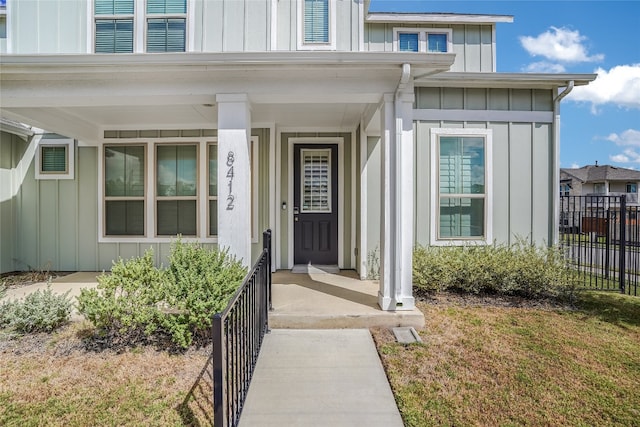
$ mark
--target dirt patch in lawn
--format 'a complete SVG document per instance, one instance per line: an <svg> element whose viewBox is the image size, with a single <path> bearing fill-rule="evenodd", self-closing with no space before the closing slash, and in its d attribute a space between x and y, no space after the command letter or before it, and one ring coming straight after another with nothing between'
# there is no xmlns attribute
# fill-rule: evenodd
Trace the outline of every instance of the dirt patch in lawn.
<svg viewBox="0 0 640 427"><path fill-rule="evenodd" d="M4 273L0 275L0 286L3 286L7 289L16 289L36 283L46 282L49 280L53 280L74 273L72 272L48 271L27 271L25 272L18 272Z"/></svg>

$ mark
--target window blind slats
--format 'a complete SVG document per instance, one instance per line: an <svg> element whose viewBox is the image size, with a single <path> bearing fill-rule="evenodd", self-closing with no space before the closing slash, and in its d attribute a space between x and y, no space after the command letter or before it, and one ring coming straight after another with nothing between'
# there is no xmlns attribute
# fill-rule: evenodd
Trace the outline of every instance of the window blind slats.
<svg viewBox="0 0 640 427"><path fill-rule="evenodd" d="M118 20L110 19L101 19L96 21L95 50L96 53L128 53L133 52L133 20L129 19Z"/></svg>
<svg viewBox="0 0 640 427"><path fill-rule="evenodd" d="M134 12L134 0L95 0L95 15L132 15Z"/></svg>
<svg viewBox="0 0 640 427"><path fill-rule="evenodd" d="M329 43L329 0L304 0L304 43Z"/></svg>
<svg viewBox="0 0 640 427"><path fill-rule="evenodd" d="M147 0L147 14L182 14L186 13L186 0Z"/></svg>
<svg viewBox="0 0 640 427"><path fill-rule="evenodd" d="M418 33L399 33L399 47L400 51L419 52L419 38Z"/></svg>
<svg viewBox="0 0 640 427"><path fill-rule="evenodd" d="M432 33L427 35L428 52L447 52L447 34Z"/></svg>
<svg viewBox="0 0 640 427"><path fill-rule="evenodd" d="M179 18L154 18L148 20L147 35L147 52L185 52L186 28L186 24L185 19Z"/></svg>
<svg viewBox="0 0 640 427"><path fill-rule="evenodd" d="M67 164L66 147L62 146L58 147L46 147L46 146L41 149L42 160L41 163L41 172L66 172L67 168Z"/></svg>

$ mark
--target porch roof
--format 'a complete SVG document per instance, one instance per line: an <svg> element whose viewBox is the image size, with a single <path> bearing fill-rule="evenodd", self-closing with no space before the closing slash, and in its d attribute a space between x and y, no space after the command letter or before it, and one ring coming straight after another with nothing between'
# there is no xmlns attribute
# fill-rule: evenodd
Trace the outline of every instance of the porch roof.
<svg viewBox="0 0 640 427"><path fill-rule="evenodd" d="M479 88L515 88L538 89L550 89L567 86L568 82L573 81L575 86L581 86L586 85L593 81L597 78L597 74L562 74L540 73L504 73L494 72L490 73L484 72L446 72L433 75L429 75L421 76L416 73L415 82L415 86L432 87L456 87Z"/></svg>
<svg viewBox="0 0 640 427"><path fill-rule="evenodd" d="M403 64L410 64L413 75L431 74L449 70L456 54L429 54L394 52L238 52L230 53L133 54L119 55L84 54L80 55L5 55L0 66L0 82L2 86L1 115L10 119L30 124L91 143L99 141L104 129L180 128L213 128L217 123L216 95L223 93L247 93L252 105L252 122L256 124L277 123L279 127L354 129L368 106L379 103L383 93L395 92L401 77Z"/></svg>

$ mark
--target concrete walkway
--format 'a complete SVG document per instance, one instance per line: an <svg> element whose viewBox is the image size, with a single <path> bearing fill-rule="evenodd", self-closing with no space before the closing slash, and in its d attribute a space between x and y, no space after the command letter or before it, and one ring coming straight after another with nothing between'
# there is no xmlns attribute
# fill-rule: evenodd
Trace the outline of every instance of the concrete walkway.
<svg viewBox="0 0 640 427"><path fill-rule="evenodd" d="M240 427L298 426L302 427L331 426L403 427L403 423L369 330L363 329L335 330L308 330L274 329L265 337L240 421Z"/></svg>

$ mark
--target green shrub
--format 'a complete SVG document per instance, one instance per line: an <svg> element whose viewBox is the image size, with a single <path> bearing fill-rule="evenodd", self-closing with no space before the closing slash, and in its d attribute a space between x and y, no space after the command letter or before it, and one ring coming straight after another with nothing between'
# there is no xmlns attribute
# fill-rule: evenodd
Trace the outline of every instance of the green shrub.
<svg viewBox="0 0 640 427"><path fill-rule="evenodd" d="M6 301L0 305L0 326L12 329L19 333L42 332L49 332L69 322L72 307L72 303L67 292L61 295L55 294L51 289L49 284L46 290L38 290L28 295L23 300L18 300Z"/></svg>
<svg viewBox="0 0 640 427"><path fill-rule="evenodd" d="M172 244L168 270L153 267L153 250L148 250L143 256L125 261L121 259L114 263L111 274L99 276L97 289L83 290L78 298L78 310L100 330L133 343L141 337L167 333L175 344L187 348L195 339L201 339L208 335L213 314L224 309L246 274L244 267L224 251L209 250L196 243L185 244L178 240Z"/></svg>
<svg viewBox="0 0 640 427"><path fill-rule="evenodd" d="M447 290L477 294L481 293L511 295L539 299L550 298L564 300L573 299L577 285L576 273L567 267L559 249L552 247L539 247L522 241L509 245L472 245L452 247L417 247L414 251L414 259L413 282L416 289L429 292Z"/></svg>

